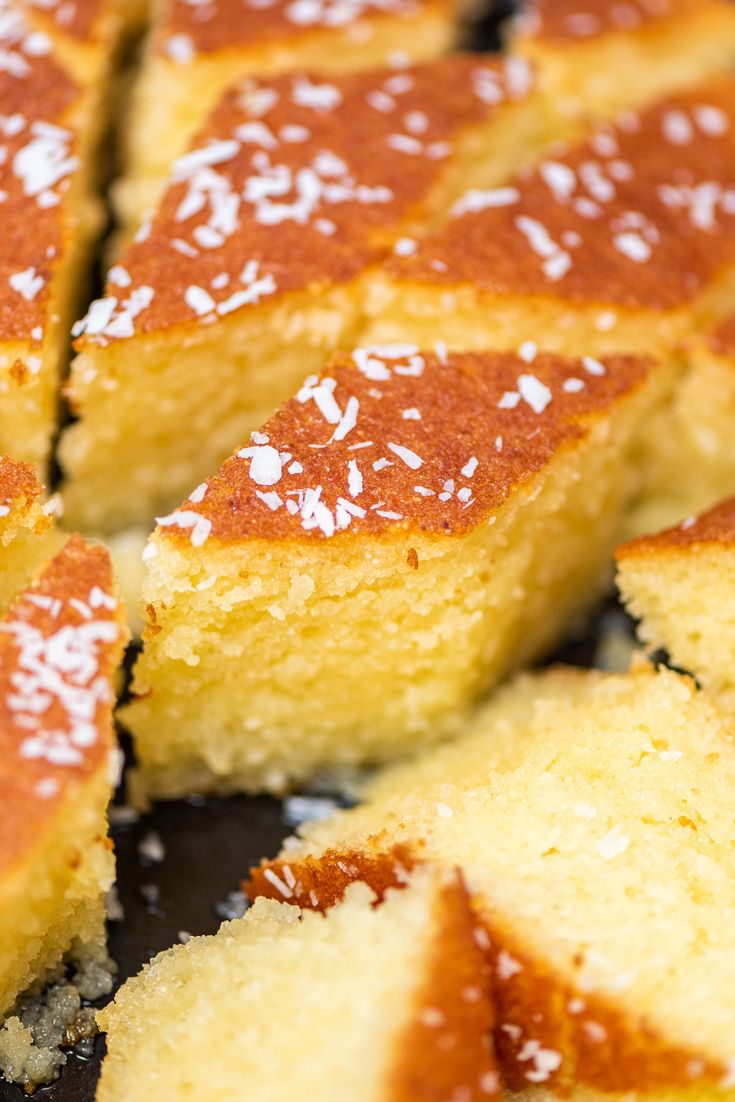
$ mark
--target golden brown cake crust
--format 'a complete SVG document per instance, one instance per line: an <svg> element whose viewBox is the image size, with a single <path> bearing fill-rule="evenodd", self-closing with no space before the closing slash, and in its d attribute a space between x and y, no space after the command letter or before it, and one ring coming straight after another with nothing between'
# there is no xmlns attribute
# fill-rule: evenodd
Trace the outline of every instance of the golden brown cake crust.
<svg viewBox="0 0 735 1102"><path fill-rule="evenodd" d="M707 1063L694 1053L671 1046L646 1024L630 1020L606 1000L571 987L551 967L529 955L499 917L478 904L477 939L491 959L490 982L494 1005L496 1054L502 1083L510 1090L520 1090L536 1084L563 1094L579 1083L604 1091L642 1091L723 1080L725 1069ZM250 870L250 879L242 886L252 900L260 895L322 911L339 900L350 882L364 879L381 899L386 890L406 883L411 870L422 862L421 844L392 846L377 836L369 838L363 850L328 850L318 857L276 858ZM581 971L585 961L581 954L577 965Z"/></svg>
<svg viewBox="0 0 735 1102"><path fill-rule="evenodd" d="M613 303L624 307L670 309L691 301L735 256L735 81L725 78L671 98L639 114L623 115L618 125L601 128L587 143L547 157L535 171L522 173L511 186L492 193L469 193L455 208L455 215L445 227L422 241L412 257L390 259L387 270L396 280L442 286L471 283L489 292L552 296L582 303Z"/></svg>
<svg viewBox="0 0 735 1102"><path fill-rule="evenodd" d="M337 850L328 849L318 858L306 856L297 860L298 879L293 875L289 862L283 859L263 860L260 865L251 868L249 877L242 885L243 890L251 901L260 896L293 903L302 907L326 911L341 900L347 887L355 881L365 881L381 901L386 892L406 884L410 871L416 865L416 857L413 849L407 845L380 846L380 836L370 838L370 846L363 851L351 851L347 854Z"/></svg>
<svg viewBox="0 0 735 1102"><path fill-rule="evenodd" d="M637 555L660 554L670 550L689 548L699 544L715 544L731 547L735 541L735 497L716 506L698 517L688 518L678 525L663 532L638 538L620 547L616 552L616 557L620 562Z"/></svg>
<svg viewBox="0 0 735 1102"><path fill-rule="evenodd" d="M173 0L168 18L157 39L156 45L159 52L175 60L183 48L187 61L193 53L209 53L226 48L247 49L292 40L309 33L349 29L357 24L368 25L386 16L409 21L432 9L445 10L448 5L440 0L265 0L211 0L207 3L194 5L183 0Z"/></svg>
<svg viewBox="0 0 735 1102"><path fill-rule="evenodd" d="M529 0L529 10L523 21L524 32L550 45L565 46L592 39L612 33L628 33L673 18L684 18L698 13L703 6L713 6L706 0L671 0L611 0Z"/></svg>
<svg viewBox="0 0 735 1102"><path fill-rule="evenodd" d="M488 915L485 926L491 947L493 986L498 1024L495 1035L499 1062L505 1082L511 1090L521 1090L534 1083L543 1083L551 1089L570 1088L579 1083L607 1092L646 1091L668 1087L692 1085L698 1081L718 1083L725 1077L726 1069L709 1063L690 1051L672 1046L644 1021L630 1019L603 997L591 995L565 982L551 967L526 953L511 931ZM578 963L580 973L585 961L581 952Z"/></svg>
<svg viewBox="0 0 735 1102"><path fill-rule="evenodd" d="M0 70L0 207L4 229L0 263L0 340L23 340L40 346L43 327L48 321L48 285L64 246L63 198L78 163L75 135L67 127L68 116L80 99L81 89L50 55L51 44L45 34L33 30L18 12L8 11L0 40L0 49L8 51L10 59Z"/></svg>
<svg viewBox="0 0 735 1102"><path fill-rule="evenodd" d="M410 344L355 350L351 362L343 360L320 378L310 377L299 392L247 445L226 461L215 478L197 488L177 512L159 520L159 531L198 545L211 535L221 541L261 538L283 539L327 537L349 529L350 533L410 531L448 535L461 535L489 518L519 484L543 468L560 448L573 445L585 436L585 419L601 412L645 380L654 363L635 357L571 360L547 354L479 353L422 353Z"/></svg>
<svg viewBox="0 0 735 1102"><path fill-rule="evenodd" d="M19 858L43 833L61 803L78 783L100 770L109 770L114 741L111 718L112 692L111 680L124 644L123 614L115 597L109 555L103 547L89 547L79 536L73 536L37 579L36 583L16 599L0 626L0 871Z"/></svg>
<svg viewBox="0 0 735 1102"><path fill-rule="evenodd" d="M465 885L458 873L456 879L444 887L439 903L439 934L434 946L426 986L420 993L415 1018L398 1044L399 1055L389 1079L388 1099L392 1102L445 1102L453 1097L473 1102L499 1096L499 1081L491 1038L494 1025L490 992L490 959L478 934L478 923Z"/></svg>
<svg viewBox="0 0 735 1102"><path fill-rule="evenodd" d="M77 347L184 326L206 325L245 306L271 303L284 293L348 281L391 248L399 224L420 210L441 173L458 132L491 116L500 103L527 95L529 74L526 64L457 56L399 71L385 69L327 79L302 73L246 82L226 95L187 155L177 161L172 182L146 239L131 245L111 272L105 298L98 301L76 331L87 333Z"/></svg>
<svg viewBox="0 0 735 1102"><path fill-rule="evenodd" d="M29 464L16 460L8 455L0 455L0 517L7 514L15 503L23 499L27 505L40 497L43 492L43 488L39 482L34 468Z"/></svg>

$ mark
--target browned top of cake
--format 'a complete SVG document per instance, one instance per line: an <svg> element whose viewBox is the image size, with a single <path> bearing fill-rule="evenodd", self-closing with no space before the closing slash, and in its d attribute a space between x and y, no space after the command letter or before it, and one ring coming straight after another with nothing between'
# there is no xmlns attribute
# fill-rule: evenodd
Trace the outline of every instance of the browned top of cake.
<svg viewBox="0 0 735 1102"><path fill-rule="evenodd" d="M112 3L105 0L17 0L17 7L22 8L35 9L39 16L50 21L61 31L81 40L86 40L94 35L95 25L105 6L111 7Z"/></svg>
<svg viewBox="0 0 735 1102"><path fill-rule="evenodd" d="M9 514L15 502L22 498L28 501L34 500L41 495L43 489L38 480L34 469L31 465L14 459L6 455L0 455L0 520Z"/></svg>
<svg viewBox="0 0 735 1102"><path fill-rule="evenodd" d="M520 356L510 353L463 354L423 353L409 344L359 349L322 377L310 376L296 396L223 465L216 477L197 488L179 510L160 520L158 529L199 546L211 535L218 540L324 538L343 532L380 534L401 531L459 535L489 520L517 486L543 468L562 446L571 446L586 434L585 419L599 413L646 378L651 362L631 357L573 360L537 354L532 346L524 347Z"/></svg>
<svg viewBox="0 0 735 1102"><path fill-rule="evenodd" d="M172 0L168 16L157 37L157 49L175 63L188 64L197 53L229 49L266 48L270 44L320 32L338 33L368 26L373 22L388 17L398 20L416 19L429 9L449 7L445 0L207 0L193 4L188 0Z"/></svg>
<svg viewBox="0 0 735 1102"><path fill-rule="evenodd" d="M452 151L452 143L462 129L491 116L501 103L527 95L530 75L526 64L457 56L396 72L388 69L330 79L298 74L245 83L227 94L190 152L176 162L171 184L149 233L130 246L110 273L106 297L94 303L78 330L98 344L183 324L206 324L239 308L271 302L282 293L323 283L346 281L388 250L406 219L421 212Z"/></svg>
<svg viewBox="0 0 735 1102"><path fill-rule="evenodd" d="M461 875L457 873L443 888L437 909L438 932L433 946L425 980L413 1010L412 1020L405 1029L390 1071L388 1097L394 1102L431 1102L436 1099L462 1098L469 1102L500 1098L500 1080L491 1039L496 1023L493 1011L491 958L482 935L479 919Z"/></svg>
<svg viewBox="0 0 735 1102"><path fill-rule="evenodd" d="M731 546L735 545L735 498L731 498L699 516L687 518L677 526L657 534L641 537L626 544L615 553L620 562L631 556L664 553L669 550L677 550L689 548L699 544L721 544Z"/></svg>
<svg viewBox="0 0 735 1102"><path fill-rule="evenodd" d="M603 127L584 144L547 157L535 170L523 173L508 187L486 192L470 191L457 203L448 225L422 241L412 256L391 258L389 269L395 278L442 286L471 282L489 292L550 295L573 301L659 309L673 308L691 299L735 257L735 81L728 79L707 84L661 103L639 115L627 114L614 126Z"/></svg>
<svg viewBox="0 0 735 1102"><path fill-rule="evenodd" d="M113 693L111 680L125 640L121 612L114 594L109 554L101 547L88 547L80 537L72 537L27 591L20 595L0 625L0 869L21 854L43 830L73 786L99 769L108 770L114 745L111 716Z"/></svg>
<svg viewBox="0 0 735 1102"><path fill-rule="evenodd" d="M707 0L672 0L531 0L520 22L522 32L555 45L567 45L617 32L629 32L673 18L695 14L704 6L711 6Z"/></svg>
<svg viewBox="0 0 735 1102"><path fill-rule="evenodd" d="M328 848L317 857L299 854L294 862L299 876L294 876L288 857L263 858L258 866L252 866L241 887L251 902L261 896L296 905L302 908L326 911L341 901L348 886L359 881L367 883L381 902L387 892L406 885L411 871L421 863L420 856L411 845L404 843L391 844L387 837L372 836L364 849Z"/></svg>
<svg viewBox="0 0 735 1102"><path fill-rule="evenodd" d="M12 9L5 10L0 31L0 48L6 60L0 69L0 217L4 226L0 254L0 340L22 340L40 344L48 313L49 282L64 246L62 202L78 163L75 136L66 124L69 113L80 97L80 89L50 54L50 43L46 34L34 30ZM33 356L25 365L34 370Z"/></svg>

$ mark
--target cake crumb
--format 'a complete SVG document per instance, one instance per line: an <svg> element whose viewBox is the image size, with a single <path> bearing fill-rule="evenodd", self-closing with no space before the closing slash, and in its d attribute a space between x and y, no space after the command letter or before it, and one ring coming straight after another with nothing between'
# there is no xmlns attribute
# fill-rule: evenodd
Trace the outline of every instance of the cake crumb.
<svg viewBox="0 0 735 1102"><path fill-rule="evenodd" d="M140 813L137 809L126 804L112 804L109 809L109 820L112 827L124 827L136 824L140 818Z"/></svg>
<svg viewBox="0 0 735 1102"><path fill-rule="evenodd" d="M137 848L141 863L145 865L161 863L165 858L165 847L162 839L159 833L153 830L149 830L140 841Z"/></svg>
<svg viewBox="0 0 735 1102"><path fill-rule="evenodd" d="M61 966L44 989L29 992L20 998L0 1029L0 1073L8 1082L18 1084L28 1095L38 1087L54 1081L68 1060L67 1051L72 1050L82 1057L91 1055L94 1039L98 1031L93 1008L85 1003L111 993L116 967L102 948L97 947L74 949L74 957L66 968Z"/></svg>
<svg viewBox="0 0 735 1102"><path fill-rule="evenodd" d="M219 901L214 904L214 910L217 916L225 920L232 920L242 918L249 906L249 901L243 891L236 890L228 893L227 897L223 901Z"/></svg>
<svg viewBox="0 0 735 1102"><path fill-rule="evenodd" d="M283 822L290 827L297 827L308 822L321 821L330 817L339 808L336 800L327 796L312 796L296 795L285 798L283 805Z"/></svg>
<svg viewBox="0 0 735 1102"><path fill-rule="evenodd" d="M140 886L140 893L146 905L146 908L150 914L159 916L163 914L160 904L160 890L158 886L152 883L147 883Z"/></svg>
<svg viewBox="0 0 735 1102"><path fill-rule="evenodd" d="M125 915L124 909L120 900L117 888L114 884L105 895L105 914L108 921L113 922L119 922L124 921Z"/></svg>

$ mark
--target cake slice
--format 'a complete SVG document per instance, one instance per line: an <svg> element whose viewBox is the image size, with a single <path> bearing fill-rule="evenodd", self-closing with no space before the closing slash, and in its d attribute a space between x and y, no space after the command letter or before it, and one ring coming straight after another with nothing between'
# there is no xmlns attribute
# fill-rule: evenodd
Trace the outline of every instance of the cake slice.
<svg viewBox="0 0 735 1102"><path fill-rule="evenodd" d="M735 701L735 591L733 567L735 563L735 500L729 499L698 517L690 517L677 527L630 542L617 550L618 585L628 609L640 621L638 629L641 640L655 648L665 648L675 664L694 673L703 686L725 698L730 708Z"/></svg>
<svg viewBox="0 0 735 1102"><path fill-rule="evenodd" d="M560 111L573 117L590 113L607 117L634 108L732 67L735 60L735 10L729 0L595 0L528 0L512 29L510 46L531 61L538 70L542 87Z"/></svg>
<svg viewBox="0 0 735 1102"><path fill-rule="evenodd" d="M557 151L501 190L469 191L457 202L448 221L418 242L410 256L393 256L384 276L376 271L372 283L370 339L442 339L457 348L518 347L520 332L547 349L573 354L669 348L699 321L731 313L735 279L735 79L724 78L671 97L638 114L623 115L617 124L600 126L587 141Z"/></svg>
<svg viewBox="0 0 735 1102"><path fill-rule="evenodd" d="M667 355L699 327L709 328L731 313L735 292L735 85L729 77L671 98L637 115L625 115L617 125L601 127L588 141L554 154L504 188L468 191L447 224L417 243L412 257L392 257L385 274L375 270L367 287L368 312L373 318L360 335L366 341L443 339L452 348L518 347L520 332L543 347L569 354L599 355L633 349ZM694 352L669 409L652 426L641 457L648 487L635 531L651 522L669 524L712 503L708 481L722 456L722 479L729 478L729 434L716 408L721 396L711 390L713 370Z"/></svg>
<svg viewBox="0 0 735 1102"><path fill-rule="evenodd" d="M474 1102L500 1096L489 1035L492 1024L485 953L474 937L475 920L466 891L458 878L420 870L402 892L390 892L376 908L374 894L364 885L353 885L342 903L324 915L261 899L243 918L224 924L215 936L195 938L156 957L136 978L129 980L98 1018L107 1035L107 1050L96 1102L147 1102L161 1092L172 1102L206 1102L213 1097L229 1102L246 1097L283 1102L303 1093L328 1100L346 1098L376 1102L438 1102L455 1097Z"/></svg>
<svg viewBox="0 0 735 1102"><path fill-rule="evenodd" d="M462 739L379 775L366 792L363 805L306 828L305 838L292 841L279 859L256 870L247 891L316 907L340 895L352 878L377 879L378 888L402 882L408 869L426 861L461 869L484 926L493 962L497 1052L502 1080L513 1090L540 1088L582 1100L605 1097L676 1102L733 1098L733 1022L735 1018L735 936L729 915L735 902L732 809L735 786L733 727L690 679L646 667L626 676L563 669L523 678L499 693Z"/></svg>
<svg viewBox="0 0 735 1102"><path fill-rule="evenodd" d="M149 14L149 0L78 0L73 4L66 4L57 0L8 0L9 9L21 11L34 32L44 36L58 61L77 81L88 89L102 113L101 121L105 122L112 107L107 97L119 67L125 60L124 55L144 30Z"/></svg>
<svg viewBox="0 0 735 1102"><path fill-rule="evenodd" d="M92 243L102 222L102 206L93 195L99 139L106 126L105 97L123 24L110 3L60 4L52 12L12 1L5 6L0 41L5 61L0 72L0 211L3 221L3 246L0 258L0 452L8 452L44 470L56 429L59 384L68 359L69 329L80 308L81 293L88 276ZM79 18L89 34L59 28L54 18L61 20L63 10L75 26Z"/></svg>
<svg viewBox="0 0 735 1102"><path fill-rule="evenodd" d="M224 92L246 76L267 76L305 68L327 75L427 60L446 52L458 36L459 4L452 0L294 0L217 0L205 8L182 0L157 5L134 94L127 137L128 153L127 172L115 190L116 206L128 230L135 228L145 213L156 209L174 160L184 152Z"/></svg>
<svg viewBox="0 0 735 1102"><path fill-rule="evenodd" d="M735 493L735 457L732 446L732 427L735 422L735 315L729 315L725 320L687 339L680 353L684 366L671 403L663 407L651 422L646 447L646 491L631 517L629 536L660 531L709 508Z"/></svg>
<svg viewBox="0 0 735 1102"><path fill-rule="evenodd" d="M54 58L49 39L30 25L21 9L10 6L0 31L0 46L9 59L0 72L0 205L4 227L0 280L0 448L44 469L56 423L56 405L60 375L66 356L68 328L75 314L84 258L101 219L84 180L81 133L91 122L87 92Z"/></svg>
<svg viewBox="0 0 735 1102"><path fill-rule="evenodd" d="M122 608L116 599L108 553L74 535L38 573L35 581L18 595L0 624L0 989L0 1067L29 1088L44 1077L31 1052L32 1033L13 1013L17 999L26 992L39 990L46 979L58 977L59 968L69 955L78 968L105 957L104 895L114 878L114 860L107 832L106 810L117 770L117 753L112 721L113 681L126 637ZM0 548L0 571L5 552Z"/></svg>
<svg viewBox="0 0 735 1102"><path fill-rule="evenodd" d="M60 548L64 538L55 528L53 521L53 504L43 501L43 490L32 466L0 454L0 564L0 616L4 615L18 592L30 583L38 568Z"/></svg>
<svg viewBox="0 0 735 1102"><path fill-rule="evenodd" d="M535 98L526 63L457 56L399 72L384 70L329 79L299 74L247 83L231 91L213 114L191 151L178 161L175 176L147 237L130 247L111 271L105 297L94 304L83 323L70 385L70 399L80 418L62 441L67 515L75 525L103 531L151 521L154 514L172 507L292 394L306 375L324 367L329 349L349 345L361 304L354 278L396 246L400 252L416 247L412 236L451 204L469 181L498 181L512 171L538 140Z"/></svg>
<svg viewBox="0 0 735 1102"><path fill-rule="evenodd" d="M174 512L162 518L146 552L147 628L133 683L134 701L121 713L135 740L140 786L149 795L166 797L208 790L280 791L325 769L392 758L454 732L478 697L510 669L545 652L605 588L615 540L637 486L636 441L670 382L668 367L633 358L573 361L545 355L423 353L406 344L357 350L320 377L310 376L292 400Z"/></svg>
<svg viewBox="0 0 735 1102"><path fill-rule="evenodd" d="M50 41L53 55L78 84L84 88L87 102L86 118L80 137L84 150L83 160L93 198L98 201L107 194L111 181L120 171L122 115L127 115L128 108L121 112L120 106L128 97L140 41L149 21L151 0L76 0L70 3L63 0L9 0L18 3L32 27ZM67 342L70 323L75 320L82 303L78 301L75 314L66 328ZM82 289L89 302L88 272ZM104 227L107 222L108 213L105 208L100 219ZM87 266L92 267L97 257L87 258Z"/></svg>

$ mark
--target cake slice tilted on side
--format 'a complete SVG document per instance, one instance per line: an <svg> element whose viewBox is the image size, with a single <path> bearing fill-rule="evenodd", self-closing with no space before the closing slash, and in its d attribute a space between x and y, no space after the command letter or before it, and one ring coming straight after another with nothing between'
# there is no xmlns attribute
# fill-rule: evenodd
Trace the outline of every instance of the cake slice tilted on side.
<svg viewBox="0 0 735 1102"><path fill-rule="evenodd" d="M161 519L146 553L148 624L134 678L134 699L122 714L135 739L142 786L151 795L168 796L211 789L280 790L323 769L394 757L455 731L468 708L508 670L543 653L603 592L626 509L637 490L636 441L670 383L667 367L636 358L568 360L545 355L423 353L409 345L358 349L325 375L309 377L295 397L174 512Z"/></svg>
<svg viewBox="0 0 735 1102"><path fill-rule="evenodd" d="M364 885L354 885L344 900L324 916L268 900L259 901L243 918L224 924L215 936L195 938L158 956L119 991L114 1002L99 1016L108 1046L96 1102L147 1102L161 1091L170 1102L232 1102L250 1096L266 1102L285 1102L300 1094L326 1099L378 1102L443 1102L454 1097L476 1102L500 1096L491 1045L492 1023L486 960L467 893L457 875L444 876L423 869L412 876L403 891L389 893L376 908L374 894Z"/></svg>
<svg viewBox="0 0 735 1102"><path fill-rule="evenodd" d="M289 0L216 0L207 6L207 18L203 20L200 9L185 0L173 0L169 4L158 3L133 97L127 141L128 161L126 172L115 188L116 205L128 231L135 228L143 215L156 208L175 158L182 154L226 89L248 75L266 76L293 70L311 69L326 76L394 64L397 70L410 63L432 59L450 49L458 36L459 5L452 0Z"/></svg>
<svg viewBox="0 0 735 1102"><path fill-rule="evenodd" d="M541 85L560 111L572 117L588 114L610 116L631 108L638 109L647 102L732 68L735 61L735 11L728 0L589 0L527 0L513 29L510 45L538 68Z"/></svg>
<svg viewBox="0 0 735 1102"><path fill-rule="evenodd" d="M330 79L298 74L243 84L226 95L189 152L178 161L170 186L146 239L130 246L110 272L106 296L94 303L83 323L70 385L70 400L80 418L61 443L62 462L68 477L65 493L68 519L91 530L112 531L171 508L291 395L308 373L322 369L332 348L350 346L361 304L355 278L391 251L415 248L414 236L438 217L471 182L500 182L537 144L538 114L526 63L463 55L397 72L382 70Z"/></svg>
<svg viewBox="0 0 735 1102"><path fill-rule="evenodd" d="M73 535L14 601L0 624L0 969L0 1063L6 1074L30 1086L45 1075L33 1057L33 1033L12 1013L18 997L57 976L68 954L80 969L105 955L104 895L114 879L114 860L107 832L106 810L117 770L117 752L112 723L113 681L126 638L123 611L115 595L109 556L102 547L91 547Z"/></svg>
<svg viewBox="0 0 735 1102"><path fill-rule="evenodd" d="M665 648L674 662L695 675L706 689L720 695L730 709L735 703L735 500L729 499L700 516L688 518L678 527L632 541L617 550L618 585L629 612L640 620L638 631L643 642L655 648Z"/></svg>
<svg viewBox="0 0 735 1102"><path fill-rule="evenodd" d="M302 841L293 839L280 858L255 870L247 890L312 907L337 897L353 877L371 881L374 869L379 890L406 877L406 869L425 861L461 869L484 926L492 955L497 1049L501 1078L511 1090L538 1087L581 1100L619 1092L640 1102L713 1102L734 1097L735 935L730 917L735 901L733 801L735 797L735 749L732 724L690 680L668 670L658 674L646 667L626 676L560 669L522 678L500 693L460 740L379 775L367 789L363 805L308 828Z"/></svg>

